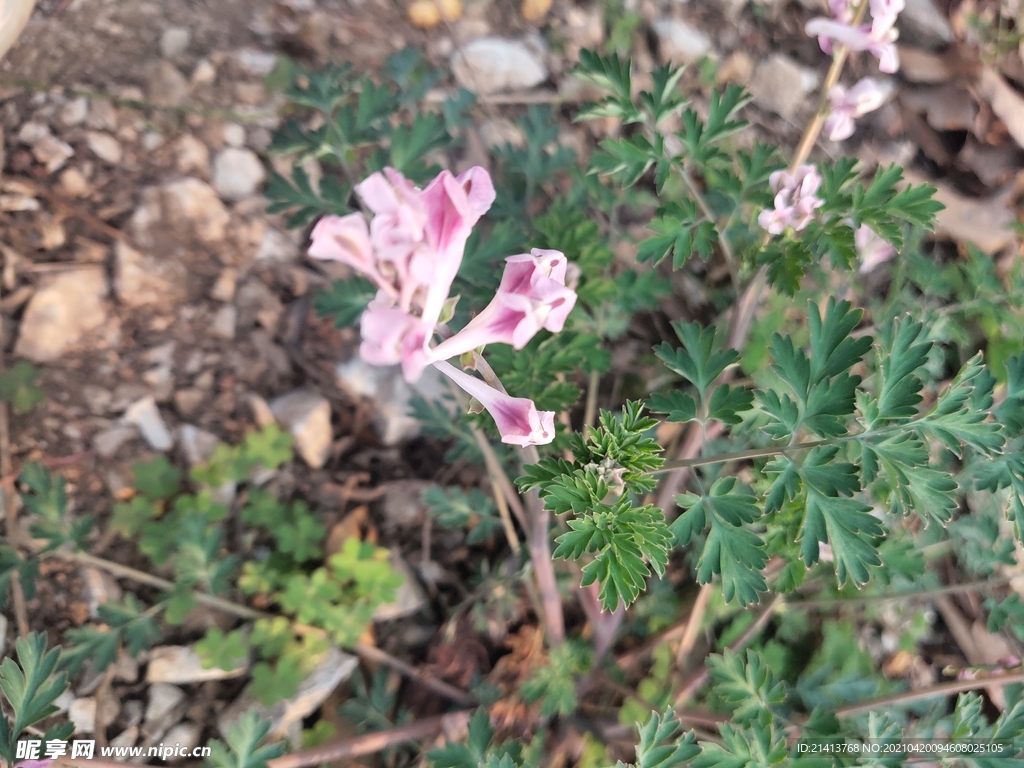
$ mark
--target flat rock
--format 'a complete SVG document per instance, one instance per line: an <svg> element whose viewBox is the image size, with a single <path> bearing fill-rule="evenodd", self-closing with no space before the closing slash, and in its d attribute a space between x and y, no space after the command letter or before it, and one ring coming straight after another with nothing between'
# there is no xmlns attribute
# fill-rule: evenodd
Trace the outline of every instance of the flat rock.
<svg viewBox="0 0 1024 768"><path fill-rule="evenodd" d="M108 315L106 302L107 288L106 277L102 267L88 267L59 273L42 281L30 300L21 322L15 355L36 362L49 362L57 359L93 332L107 324Z"/></svg>
<svg viewBox="0 0 1024 768"><path fill-rule="evenodd" d="M96 131L89 131L86 135L86 143L90 150L100 159L112 165L116 165L120 163L123 156L123 152L120 142L113 136L108 133Z"/></svg>
<svg viewBox="0 0 1024 768"><path fill-rule="evenodd" d="M93 445L99 455L104 458L110 458L126 443L138 436L138 431L133 425L116 424L96 434L93 439Z"/></svg>
<svg viewBox="0 0 1024 768"><path fill-rule="evenodd" d="M454 53L451 62L453 74L460 85L474 92L484 94L533 88L548 78L548 71L540 56L524 41L493 37L483 37L469 42Z"/></svg>
<svg viewBox="0 0 1024 768"><path fill-rule="evenodd" d="M697 62L703 57L713 53L712 42L708 36L683 20L675 18L656 19L652 25L659 42L658 50L662 63L691 64Z"/></svg>
<svg viewBox="0 0 1024 768"><path fill-rule="evenodd" d="M190 759L189 755L192 749L199 745L202 729L199 725L193 722L183 722L172 727L162 738L163 743L176 748L177 754L168 756L166 760L171 763L175 763Z"/></svg>
<svg viewBox="0 0 1024 768"><path fill-rule="evenodd" d="M274 399L270 404L270 408L275 417L294 437L296 450L306 463L313 468L320 468L325 464L330 454L333 436L331 422L331 411L329 402L312 389L299 389Z"/></svg>
<svg viewBox="0 0 1024 768"><path fill-rule="evenodd" d="M86 698L78 698L71 702L67 712L68 720L74 725L74 733L79 734L86 734L93 733L95 729L97 706L96 699L92 697Z"/></svg>
<svg viewBox="0 0 1024 768"><path fill-rule="evenodd" d="M370 365L357 356L335 367L337 385L353 398L366 398L371 402L373 409L373 424L383 443L389 446L395 445L418 435L422 427L421 422L409 414L413 397L420 396L428 400L441 402L441 396L449 392L441 374L434 367L428 367L414 384L407 383L397 369Z"/></svg>
<svg viewBox="0 0 1024 768"><path fill-rule="evenodd" d="M124 415L125 421L138 427L140 433L151 449L158 451L167 451L173 446L173 438L165 424L153 397L148 395L129 406Z"/></svg>
<svg viewBox="0 0 1024 768"><path fill-rule="evenodd" d="M166 59L175 59L185 52L188 48L191 41L191 33L187 28L181 27L169 27L161 33L160 42L160 46L161 56Z"/></svg>
<svg viewBox="0 0 1024 768"><path fill-rule="evenodd" d="M143 724L147 732L151 734L165 731L178 719L186 704L186 694L182 689L174 685L166 683L155 683L149 687L149 697L143 719Z"/></svg>
<svg viewBox="0 0 1024 768"><path fill-rule="evenodd" d="M186 174L195 173L205 178L210 176L210 153L206 145L192 134L187 134L180 137L174 144L175 158L175 167L181 173Z"/></svg>
<svg viewBox="0 0 1024 768"><path fill-rule="evenodd" d="M228 147L219 152L214 159L212 171L214 188L225 199L235 201L253 196L266 177L265 169L256 154L249 149L236 147Z"/></svg>
<svg viewBox="0 0 1024 768"><path fill-rule="evenodd" d="M225 239L227 225L230 217L214 188L199 178L190 177L168 183L163 186L164 200L168 215L180 225L190 227L199 239L208 244L219 243Z"/></svg>
<svg viewBox="0 0 1024 768"><path fill-rule="evenodd" d="M187 296L186 280L187 274L183 263L172 259L161 259L138 251L119 240L115 247L115 290L121 302L130 307L147 307L172 311L176 304L185 300Z"/></svg>
<svg viewBox="0 0 1024 768"><path fill-rule="evenodd" d="M426 597L416 578L396 547L391 552L391 567L403 576L403 584L397 589L395 601L389 603L385 603L378 606L373 615L373 621L388 621L409 616L416 613L426 605Z"/></svg>
<svg viewBox="0 0 1024 768"><path fill-rule="evenodd" d="M221 442L219 438L211 432L190 424L183 424L178 430L178 436L179 444L190 467L205 463L211 458L216 448Z"/></svg>
<svg viewBox="0 0 1024 768"><path fill-rule="evenodd" d="M74 149L67 143L51 135L45 135L32 146L32 153L36 160L44 165L49 173L53 173L63 167L70 158L74 156Z"/></svg>
<svg viewBox="0 0 1024 768"><path fill-rule="evenodd" d="M978 91L982 98L989 102L994 113L1002 120L1010 134L1019 146L1024 147L1024 99L1014 88L1010 86L996 70L988 67L982 70L978 86Z"/></svg>
<svg viewBox="0 0 1024 768"><path fill-rule="evenodd" d="M1016 221L1016 215L1004 194L989 198L969 198L961 195L942 184L936 184L937 189L934 199L946 207L936 215L936 231L944 233L957 240L970 242L987 254L994 254L1015 242L1015 235L1009 227ZM908 181L912 180L912 176L908 173ZM918 183L918 179L913 179L914 183Z"/></svg>
<svg viewBox="0 0 1024 768"><path fill-rule="evenodd" d="M817 72L803 66L784 54L777 53L770 56L757 67L751 80L749 88L754 102L761 108L775 113L787 120L793 120L801 110L811 104L808 97L818 84L819 78Z"/></svg>
<svg viewBox="0 0 1024 768"><path fill-rule="evenodd" d="M232 60L235 66L245 74L262 78L269 74L274 69L278 58L276 54L252 48L243 48L232 52Z"/></svg>
<svg viewBox="0 0 1024 768"><path fill-rule="evenodd" d="M227 304L220 307L214 315L210 328L211 333L219 337L230 340L235 338L237 322L237 310L235 306Z"/></svg>
<svg viewBox="0 0 1024 768"><path fill-rule="evenodd" d="M188 96L189 86L188 82L179 70L171 63L167 61L159 61L156 66L149 80L149 98L155 105L165 107L182 105Z"/></svg>
<svg viewBox="0 0 1024 768"><path fill-rule="evenodd" d="M926 120L931 127L939 131L951 131L968 130L973 126L978 113L977 104L967 89L950 85L928 87L906 88L901 91L900 97L902 102L913 111L924 114Z"/></svg>
<svg viewBox="0 0 1024 768"><path fill-rule="evenodd" d="M225 709L218 719L218 726L223 735L226 726L234 722L249 710L255 709L261 717L271 721L270 735L275 738L283 735L292 724L302 720L317 710L332 692L342 683L349 678L358 665L358 658L332 647L325 654L314 670L299 686L295 695L287 700L277 702L270 707L263 706L251 693L251 685L230 705Z"/></svg>
<svg viewBox="0 0 1024 768"><path fill-rule="evenodd" d="M152 649L146 673L146 682L154 683L189 684L210 681L236 678L244 675L248 667L244 663L232 670L223 670L217 667L207 669L203 667L202 660L191 646L161 646Z"/></svg>
<svg viewBox="0 0 1024 768"><path fill-rule="evenodd" d="M61 123L68 127L72 127L82 124L85 120L88 114L89 106L88 100L85 96L80 96L68 102L60 111L58 116Z"/></svg>

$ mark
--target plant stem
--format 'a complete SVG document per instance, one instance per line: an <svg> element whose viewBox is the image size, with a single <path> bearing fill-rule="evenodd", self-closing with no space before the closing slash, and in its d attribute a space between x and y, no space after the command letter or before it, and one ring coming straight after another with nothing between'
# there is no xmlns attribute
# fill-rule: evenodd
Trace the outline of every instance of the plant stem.
<svg viewBox="0 0 1024 768"><path fill-rule="evenodd" d="M697 187L690 173L688 163L684 162L679 165L681 178L705 218L717 227L717 218L711 210L703 196ZM739 278L738 265L724 228L721 228L718 242L723 254L734 288L739 289Z"/></svg>
<svg viewBox="0 0 1024 768"><path fill-rule="evenodd" d="M925 590L909 591L894 594L863 596L848 598L797 600L788 601L787 606L795 609L812 610L825 610L839 607L929 598L969 591L991 589L1023 576L1024 572L1010 575L979 580L957 584L952 584Z"/></svg>
<svg viewBox="0 0 1024 768"><path fill-rule="evenodd" d="M712 583L708 583L701 586L696 599L688 617L676 655L675 661L677 669L684 669L689 656L693 649L712 592L714 587Z"/></svg>
<svg viewBox="0 0 1024 768"><path fill-rule="evenodd" d="M553 646L561 645L565 638L565 628L563 608L554 570L550 544L550 512L540 498L536 490L531 490L526 496L526 502L529 512L528 543L546 623L549 644ZM540 461L539 451L533 446L522 447L520 454L525 464L533 464Z"/></svg>
<svg viewBox="0 0 1024 768"><path fill-rule="evenodd" d="M998 687L1018 683L1024 683L1024 671L977 678L972 680L954 681L939 684L917 690L874 698L836 709L835 713L836 717L848 717L877 709L887 710L893 707L905 705L935 697L952 695L992 686Z"/></svg>

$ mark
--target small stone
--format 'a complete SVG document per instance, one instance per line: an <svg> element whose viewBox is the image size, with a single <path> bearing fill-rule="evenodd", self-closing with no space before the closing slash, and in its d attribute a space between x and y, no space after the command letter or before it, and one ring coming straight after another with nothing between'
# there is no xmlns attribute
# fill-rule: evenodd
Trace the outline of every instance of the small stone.
<svg viewBox="0 0 1024 768"><path fill-rule="evenodd" d="M232 304L225 304L218 309L214 316L210 329L213 334L222 338L230 340L235 338L237 322L237 310Z"/></svg>
<svg viewBox="0 0 1024 768"><path fill-rule="evenodd" d="M368 398L372 405L374 427L384 444L390 446L396 445L419 434L422 426L421 422L410 415L412 399L419 396L431 402L438 401L447 389L441 374L434 367L428 367L414 384L408 384L396 369L370 365L357 356L346 363L337 365L335 370L338 386L354 398Z"/></svg>
<svg viewBox="0 0 1024 768"><path fill-rule="evenodd" d="M411 570L402 557L397 548L392 548L391 553L391 567L403 576L403 584L397 589L395 602L380 604L374 612L373 621L388 621L412 615L422 609L426 604L426 596Z"/></svg>
<svg viewBox="0 0 1024 768"><path fill-rule="evenodd" d="M113 397L111 391L104 387L88 384L81 388L82 395L91 414L96 415L103 415L109 412Z"/></svg>
<svg viewBox="0 0 1024 768"><path fill-rule="evenodd" d="M289 699L277 702L269 707L262 705L251 692L251 685L221 713L218 719L219 730L224 733L225 728L251 709L255 709L261 717L271 721L270 737L278 738L288 730L289 726L304 719L317 710L334 690L352 675L358 665L358 658L332 647L325 653L323 658L313 671L299 686L295 695Z"/></svg>
<svg viewBox="0 0 1024 768"><path fill-rule="evenodd" d="M164 144L164 137L155 131L148 131L143 134L141 142L143 149L148 152L153 152Z"/></svg>
<svg viewBox="0 0 1024 768"><path fill-rule="evenodd" d="M276 64L278 58L276 54L251 48L244 48L235 51L232 55L232 59L235 65L245 74L260 78L264 77L272 72Z"/></svg>
<svg viewBox="0 0 1024 768"><path fill-rule="evenodd" d="M49 126L44 123L33 121L28 121L19 129L18 136L18 140L22 143L31 146L35 145L48 136L52 136Z"/></svg>
<svg viewBox="0 0 1024 768"><path fill-rule="evenodd" d="M91 128L98 130L107 130L111 131L116 129L118 124L117 111L113 104L110 100L101 98L95 98L90 101L89 108L89 113L86 119L86 124Z"/></svg>
<svg viewBox="0 0 1024 768"><path fill-rule="evenodd" d="M138 725L134 725L127 728L109 741L109 746L113 748L131 748L138 742L139 730ZM136 702L127 702L131 704Z"/></svg>
<svg viewBox="0 0 1024 768"><path fill-rule="evenodd" d="M793 120L802 108L810 104L808 97L818 83L818 74L813 70L802 66L785 54L775 53L757 67L750 84L750 90L753 100L759 107L773 112L787 120Z"/></svg>
<svg viewBox="0 0 1024 768"><path fill-rule="evenodd" d="M185 424L179 428L178 433L179 443L190 467L202 464L208 461L221 441L212 433L190 424ZM166 682L178 682L169 680Z"/></svg>
<svg viewBox="0 0 1024 768"><path fill-rule="evenodd" d="M117 139L109 134L101 132L91 131L86 134L86 141L89 148L98 158L112 165L120 164L123 154L121 146Z"/></svg>
<svg viewBox="0 0 1024 768"><path fill-rule="evenodd" d="M198 724L191 722L183 722L172 727L162 738L163 743L175 748L175 753L165 758L168 762L175 763L190 759L192 750L199 744L202 729Z"/></svg>
<svg viewBox="0 0 1024 768"><path fill-rule="evenodd" d="M195 85L208 85L213 83L216 78L216 69L210 61L204 58L199 61L193 71L191 78L191 82Z"/></svg>
<svg viewBox="0 0 1024 768"><path fill-rule="evenodd" d="M143 438L152 449L158 451L167 451L173 446L173 439L165 424L153 397L149 396L141 399L132 404L125 413L125 421L137 426Z"/></svg>
<svg viewBox="0 0 1024 768"><path fill-rule="evenodd" d="M553 4L553 0L523 0L520 6L520 12L524 19L532 23L540 22L549 12Z"/></svg>
<svg viewBox="0 0 1024 768"><path fill-rule="evenodd" d="M413 25L424 29L432 28L438 25L442 20L453 21L461 17L462 13L462 4L460 0L415 0L408 6L407 14L410 21Z"/></svg>
<svg viewBox="0 0 1024 768"><path fill-rule="evenodd" d="M187 28L179 27L170 27L163 32L160 39L160 48L162 57L166 59L175 59L186 51L191 41L191 33Z"/></svg>
<svg viewBox="0 0 1024 768"><path fill-rule="evenodd" d="M59 119L62 124L68 127L76 126L81 124L85 121L88 114L89 106L87 98L83 96L74 99L67 103L61 110L59 114Z"/></svg>
<svg viewBox="0 0 1024 768"><path fill-rule="evenodd" d="M187 417L192 415L197 412L205 399L206 394L203 390L196 388L185 388L174 393L173 400L174 404L179 413Z"/></svg>
<svg viewBox="0 0 1024 768"><path fill-rule="evenodd" d="M93 440L93 445L99 455L104 458L110 458L127 442L138 436L138 432L135 427L128 425L115 425L96 434Z"/></svg>
<svg viewBox="0 0 1024 768"><path fill-rule="evenodd" d="M165 731L181 715L177 714L183 710L186 699L186 693L176 686L166 683L154 683L149 690L149 698L143 720L147 730L152 733Z"/></svg>
<svg viewBox="0 0 1024 768"><path fill-rule="evenodd" d="M236 305L239 311L239 323L245 327L251 326L256 321L264 328L270 331L275 331L282 315L284 307L277 295L267 287L263 281L255 278L249 280L238 290L236 298Z"/></svg>
<svg viewBox="0 0 1024 768"><path fill-rule="evenodd" d="M33 155L37 161L45 165L48 172L52 173L58 170L66 164L67 160L74 156L74 149L68 144L51 135L47 135L38 141L32 148Z"/></svg>
<svg viewBox="0 0 1024 768"><path fill-rule="evenodd" d="M225 144L231 147L242 147L245 143L246 135L244 127L236 123L226 123L222 130L222 136Z"/></svg>
<svg viewBox="0 0 1024 768"><path fill-rule="evenodd" d="M78 198L84 197L89 193L90 189L89 183L80 171L75 168L67 168L61 174L59 178L59 184L62 192L69 197Z"/></svg>
<svg viewBox="0 0 1024 768"><path fill-rule="evenodd" d="M156 307L165 309L185 299L187 274L184 265L176 259L159 259L154 256L140 253L120 240L115 245L115 290L121 302L131 307Z"/></svg>
<svg viewBox="0 0 1024 768"><path fill-rule="evenodd" d="M89 734L94 732L95 728L97 708L97 704L96 699L92 697L75 699L69 707L67 715L69 720L74 726L74 733L79 734Z"/></svg>
<svg viewBox="0 0 1024 768"><path fill-rule="evenodd" d="M255 422L261 429L275 423L275 418L267 402L260 396L254 393L250 393L248 400Z"/></svg>
<svg viewBox="0 0 1024 768"><path fill-rule="evenodd" d="M122 591L116 580L108 573L92 566L83 568L82 575L84 586L85 598L88 608L89 617L94 619L98 617L99 607L105 604L119 602L122 597Z"/></svg>
<svg viewBox="0 0 1024 768"><path fill-rule="evenodd" d="M295 243L285 234L276 229L268 227L265 231L256 253L256 262L290 263L296 261L299 255L299 250Z"/></svg>
<svg viewBox="0 0 1024 768"><path fill-rule="evenodd" d="M476 93L487 94L505 91L524 90L535 87L548 78L548 72L546 66L534 50L523 41L492 37L484 37L472 41L454 53L451 63L453 74L460 85Z"/></svg>
<svg viewBox="0 0 1024 768"><path fill-rule="evenodd" d="M178 69L168 61L161 61L157 63L149 82L149 98L155 105L165 107L182 105L188 96L189 83Z"/></svg>
<svg viewBox="0 0 1024 768"><path fill-rule="evenodd" d="M326 399L311 389L300 389L278 397L270 403L270 408L276 419L289 430L295 439L296 450L306 463L313 468L320 468L325 464L330 454L333 439L330 404Z"/></svg>
<svg viewBox="0 0 1024 768"><path fill-rule="evenodd" d="M178 171L183 174L195 173L204 177L210 177L210 157L209 150L205 144L194 136L187 134L177 140L174 145L175 153L175 166Z"/></svg>
<svg viewBox="0 0 1024 768"><path fill-rule="evenodd" d="M422 524L425 510L425 506L422 500L422 495L426 490L436 485L427 481L410 479L393 481L386 484L386 489L382 504L384 519L388 528L409 528L418 526Z"/></svg>
<svg viewBox="0 0 1024 768"><path fill-rule="evenodd" d="M106 324L108 315L104 299L107 294L107 285L103 267L89 267L63 272L43 281L32 296L21 321L15 355L36 362L49 362L55 360L86 337Z"/></svg>
<svg viewBox="0 0 1024 768"><path fill-rule="evenodd" d="M201 658L191 646L161 646L152 649L146 673L146 682L153 683L189 684L215 680L236 678L246 673L247 666L244 662L232 670L223 670L218 667L204 668Z"/></svg>
<svg viewBox="0 0 1024 768"><path fill-rule="evenodd" d="M210 293L211 298L217 301L225 302L229 302L233 300L236 292L238 272L233 268L228 267L221 272L213 286Z"/></svg>
<svg viewBox="0 0 1024 768"><path fill-rule="evenodd" d="M713 52L712 42L709 37L699 30L682 20L675 18L667 18L654 21L653 28L659 40L659 54L663 63L690 64L697 62L703 57Z"/></svg>
<svg viewBox="0 0 1024 768"><path fill-rule="evenodd" d="M116 661L113 666L114 669L113 674L113 680L134 684L138 679L139 675L139 664L137 660L123 650L120 650Z"/></svg>
<svg viewBox="0 0 1024 768"><path fill-rule="evenodd" d="M226 235L226 229L230 216L214 189L208 184L197 178L187 178L166 184L163 188L165 202L171 218L177 217L184 225L191 225L196 235L202 241L210 244L222 242Z"/></svg>
<svg viewBox="0 0 1024 768"><path fill-rule="evenodd" d="M213 162L213 186L223 198L234 201L252 196L266 177L265 169L257 156L251 150L234 147L229 147L218 153Z"/></svg>

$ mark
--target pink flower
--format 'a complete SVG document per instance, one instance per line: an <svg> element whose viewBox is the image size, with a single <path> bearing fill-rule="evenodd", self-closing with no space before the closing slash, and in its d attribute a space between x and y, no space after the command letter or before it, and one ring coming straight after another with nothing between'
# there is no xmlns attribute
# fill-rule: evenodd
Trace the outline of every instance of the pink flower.
<svg viewBox="0 0 1024 768"><path fill-rule="evenodd" d="M524 254L508 257L500 285L491 303L462 330L432 350L432 359L447 359L490 343L506 343L521 350L541 328L554 332L560 332L577 299L576 292L565 286L567 260L560 251L533 249L531 254Z"/></svg>
<svg viewBox="0 0 1024 768"><path fill-rule="evenodd" d="M885 93L873 78L863 78L849 90L838 84L830 90L828 96L831 108L831 112L824 125L824 129L831 141L843 141L854 133L856 119L879 108L885 100Z"/></svg>
<svg viewBox="0 0 1024 768"><path fill-rule="evenodd" d="M361 214L355 213L343 217L333 216L325 216L318 221L311 234L310 256L318 259L338 261L348 266L372 280L380 289L393 296L398 296L392 285L378 270L376 257L371 245L369 232L365 218Z"/></svg>
<svg viewBox="0 0 1024 768"><path fill-rule="evenodd" d="M554 412L538 412L535 403L530 399L512 397L493 388L483 381L462 371L446 362L440 361L434 363L435 367L447 376L470 395L482 404L494 420L504 443L520 446L549 444L554 438Z"/></svg>
<svg viewBox="0 0 1024 768"><path fill-rule="evenodd" d="M805 27L806 34L818 37L823 52L831 53L833 41L855 51L868 51L878 58L880 72L893 73L899 69L898 52L895 43L899 33L894 27L898 13L904 8L904 0L871 0L872 23L852 26L852 16L844 12L838 4L829 3L835 19L820 17L808 22Z"/></svg>
<svg viewBox="0 0 1024 768"><path fill-rule="evenodd" d="M814 217L814 211L823 205L824 201L817 197L816 193L822 181L821 177L812 165L803 165L798 168L795 175L785 171L776 171L770 176L769 183L776 194L773 209L767 209L758 216L759 225L773 235L781 234L786 228L791 227L798 231L804 229Z"/></svg>
<svg viewBox="0 0 1024 768"><path fill-rule="evenodd" d="M895 249L890 243L880 236L872 229L864 223L855 233L855 241L857 250L860 256L859 272L868 273L882 263L892 258L895 254Z"/></svg>

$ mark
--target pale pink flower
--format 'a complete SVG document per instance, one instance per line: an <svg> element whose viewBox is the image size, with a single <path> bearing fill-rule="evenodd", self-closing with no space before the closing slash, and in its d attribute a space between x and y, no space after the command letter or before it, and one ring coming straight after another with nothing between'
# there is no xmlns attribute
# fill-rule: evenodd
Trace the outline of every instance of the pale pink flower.
<svg viewBox="0 0 1024 768"><path fill-rule="evenodd" d="M841 141L851 137L855 128L855 120L877 109L884 103L885 93L879 86L878 82L871 78L863 78L849 90L838 84L831 89L828 95L831 111L824 125L824 130L831 141Z"/></svg>
<svg viewBox="0 0 1024 768"><path fill-rule="evenodd" d="M829 0L829 10L833 19L841 23L850 23L854 15L854 10L851 4L850 0Z"/></svg>
<svg viewBox="0 0 1024 768"><path fill-rule="evenodd" d="M444 361L434 362L435 367L453 381L481 404L493 418L504 443L521 446L550 444L555 437L554 412L538 412L535 403L530 399L512 397L490 386L485 382L464 372Z"/></svg>
<svg viewBox="0 0 1024 768"><path fill-rule="evenodd" d="M327 216L320 219L311 232L310 256L323 260L339 261L367 277L389 296L397 297L397 292L393 286L378 270L376 257L370 241L369 231L365 218L360 214L354 213L343 217Z"/></svg>
<svg viewBox="0 0 1024 768"><path fill-rule="evenodd" d="M806 34L817 37L822 50L831 54L833 41L855 51L868 51L878 58L880 72L893 73L899 69L899 58L895 42L899 35L894 26L898 14L903 8L903 0L877 0L871 4L873 18L871 24L851 25L852 18L841 20L820 17L810 20L805 27Z"/></svg>
<svg viewBox="0 0 1024 768"><path fill-rule="evenodd" d="M859 272L868 273L881 264L891 259L896 252L894 247L867 225L863 224L857 230L855 234L856 248L860 257Z"/></svg>
<svg viewBox="0 0 1024 768"><path fill-rule="evenodd" d="M758 218L759 225L773 235L782 234L789 226L798 231L804 229L814 217L814 211L823 205L824 201L817 197L816 193L823 180L813 165L803 165L798 168L795 174L791 174L787 171L776 171L769 177L769 182L775 194L774 208L762 211Z"/></svg>
<svg viewBox="0 0 1024 768"><path fill-rule="evenodd" d="M533 249L531 254L524 254L508 257L500 285L491 303L463 329L431 350L432 359L447 359L490 343L506 343L521 350L541 328L554 332L560 332L577 299L576 292L565 286L567 260L560 251Z"/></svg>

